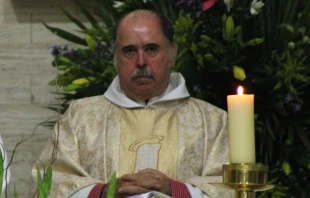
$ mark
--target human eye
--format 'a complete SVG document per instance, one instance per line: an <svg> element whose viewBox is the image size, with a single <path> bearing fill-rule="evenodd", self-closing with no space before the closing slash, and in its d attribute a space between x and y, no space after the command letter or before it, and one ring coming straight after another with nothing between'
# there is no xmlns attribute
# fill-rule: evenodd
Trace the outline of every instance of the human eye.
<svg viewBox="0 0 310 198"><path fill-rule="evenodd" d="M159 49L159 46L155 44L150 44L148 45L147 45L145 50L150 56L154 56L158 53Z"/></svg>
<svg viewBox="0 0 310 198"><path fill-rule="evenodd" d="M129 47L124 47L122 51L123 51L123 53L127 58L131 58L135 55L136 51L137 51L135 47L131 46L127 46Z"/></svg>

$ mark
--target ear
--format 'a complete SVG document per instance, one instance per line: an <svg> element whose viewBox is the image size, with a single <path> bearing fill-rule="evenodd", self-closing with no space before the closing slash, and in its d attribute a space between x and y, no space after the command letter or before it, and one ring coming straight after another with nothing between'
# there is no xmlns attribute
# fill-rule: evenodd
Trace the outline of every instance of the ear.
<svg viewBox="0 0 310 198"><path fill-rule="evenodd" d="M171 70L173 68L176 62L177 55L178 49L178 48L177 44L173 43L172 48L172 54L170 66Z"/></svg>
<svg viewBox="0 0 310 198"><path fill-rule="evenodd" d="M115 52L113 55L113 59L114 67L118 74L117 58Z"/></svg>

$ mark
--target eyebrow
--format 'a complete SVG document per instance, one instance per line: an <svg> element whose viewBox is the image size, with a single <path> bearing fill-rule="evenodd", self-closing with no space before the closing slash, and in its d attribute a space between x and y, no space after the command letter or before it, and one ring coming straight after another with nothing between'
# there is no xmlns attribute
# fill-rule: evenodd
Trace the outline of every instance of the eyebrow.
<svg viewBox="0 0 310 198"><path fill-rule="evenodd" d="M155 43L149 43L145 45L147 46L145 47L158 47L161 46Z"/></svg>
<svg viewBox="0 0 310 198"><path fill-rule="evenodd" d="M127 49L131 49L131 48L135 49L138 48L134 45L131 44L129 45L124 46L121 48L123 52L125 50ZM156 43L148 43L143 47L160 47L160 45Z"/></svg>
<svg viewBox="0 0 310 198"><path fill-rule="evenodd" d="M122 50L124 50L132 48L137 48L133 45L128 45L123 47L122 46Z"/></svg>

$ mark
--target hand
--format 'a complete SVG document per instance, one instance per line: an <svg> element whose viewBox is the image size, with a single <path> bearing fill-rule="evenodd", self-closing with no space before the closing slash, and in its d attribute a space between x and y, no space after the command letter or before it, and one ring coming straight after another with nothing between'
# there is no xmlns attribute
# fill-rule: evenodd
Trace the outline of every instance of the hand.
<svg viewBox="0 0 310 198"><path fill-rule="evenodd" d="M153 190L161 192L167 195L171 196L171 192L170 181L168 177L166 175L159 171L154 169L144 169L135 174L126 174L121 177L122 182L125 182L123 186L118 189L118 193L122 194L126 194L133 195L145 193Z"/></svg>
<svg viewBox="0 0 310 198"><path fill-rule="evenodd" d="M141 194L145 193L150 191L150 189L144 188L136 185L136 180L138 176L135 174L126 174L119 178L117 178L116 188L115 191L114 198L123 198L134 195ZM109 187L109 183L107 183L104 187L101 192L101 198L107 198L108 189ZM121 179L124 177L129 177L133 179L128 180L124 179L126 180Z"/></svg>
<svg viewBox="0 0 310 198"><path fill-rule="evenodd" d="M168 177L161 172L154 169L145 169L133 174L126 174L117 179L117 183L116 187L115 198L122 198L134 195L141 194L151 191L156 191L161 192L167 195L171 196L171 194L170 181ZM102 198L106 198L109 183L103 189L101 195Z"/></svg>

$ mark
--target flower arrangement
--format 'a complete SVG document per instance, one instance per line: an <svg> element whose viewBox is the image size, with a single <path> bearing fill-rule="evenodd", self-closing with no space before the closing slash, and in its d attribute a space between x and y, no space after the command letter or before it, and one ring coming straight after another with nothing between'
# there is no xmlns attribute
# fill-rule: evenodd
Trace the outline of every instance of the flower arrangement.
<svg viewBox="0 0 310 198"><path fill-rule="evenodd" d="M206 0L174 0L170 1L160 0L146 0L106 1L92 0L87 5L79 3L80 8L92 26L88 28L64 10L64 12L80 29L85 37L80 37L73 33L53 27L43 23L48 29L67 40L81 45L80 49L69 49L69 46L55 46L52 52L54 56L53 66L57 67L59 74L50 84L63 87L63 112L70 100L94 95L103 94L116 74L114 68L111 47L111 40L113 23L124 12L138 8L150 8L158 10L165 15L173 22L175 30L174 38L179 48L178 58L174 70L182 73L185 77L188 89L192 96L202 99L226 110L226 96L235 93L236 85L243 85L248 93L255 93L255 120L257 161L270 166L270 182L276 186L273 190L258 194L261 197L310 197L310 162L310 99L310 74L310 2L306 0ZM92 6L93 13L89 12L88 6ZM95 15L100 18L101 22L97 22Z"/></svg>

